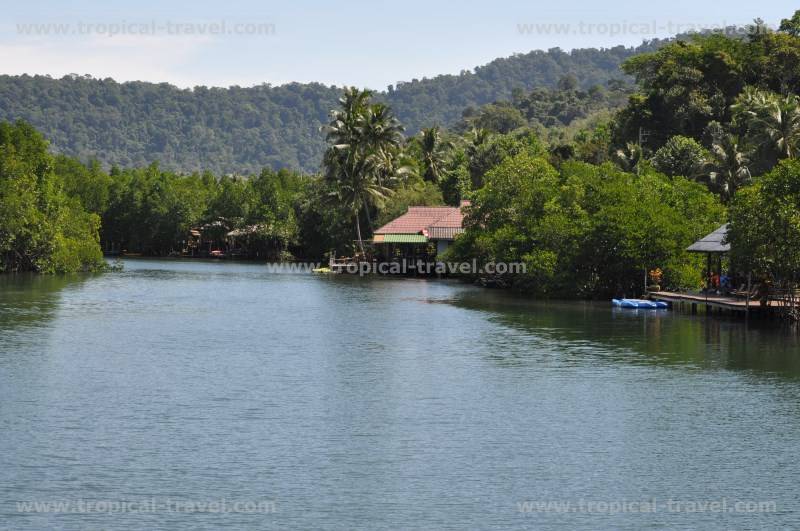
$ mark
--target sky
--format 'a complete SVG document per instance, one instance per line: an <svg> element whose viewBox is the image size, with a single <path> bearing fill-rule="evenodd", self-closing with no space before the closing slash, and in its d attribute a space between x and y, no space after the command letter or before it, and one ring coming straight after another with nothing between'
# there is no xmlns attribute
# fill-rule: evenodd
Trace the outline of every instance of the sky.
<svg viewBox="0 0 800 531"><path fill-rule="evenodd" d="M748 24L757 16L773 26L791 15L798 6L783 0L764 3L730 0L726 3L674 0L668 2L567 0L554 1L490 0L478 1L394 0L313 1L227 0L223 2L176 0L99 1L77 0L15 2L0 0L4 4L0 21L0 74L90 75L94 77L171 83L181 87L203 86L251 86L264 83L315 82L338 86L353 85L381 90L397 82L472 69L494 59L535 49L628 46L694 28Z"/></svg>

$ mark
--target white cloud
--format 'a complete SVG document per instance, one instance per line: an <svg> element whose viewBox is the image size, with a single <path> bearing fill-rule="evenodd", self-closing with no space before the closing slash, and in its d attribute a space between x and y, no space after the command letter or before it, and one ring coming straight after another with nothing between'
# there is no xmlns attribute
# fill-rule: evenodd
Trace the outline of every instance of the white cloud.
<svg viewBox="0 0 800 531"><path fill-rule="evenodd" d="M82 38L32 39L8 43L0 43L0 62L4 74L48 74L56 78L70 73L87 74L100 78L111 77L119 81L139 80L156 81L166 81L184 87L203 83L181 73L187 65L201 57L204 48L212 43L212 38L199 36L131 36L119 35L112 37L96 35Z"/></svg>

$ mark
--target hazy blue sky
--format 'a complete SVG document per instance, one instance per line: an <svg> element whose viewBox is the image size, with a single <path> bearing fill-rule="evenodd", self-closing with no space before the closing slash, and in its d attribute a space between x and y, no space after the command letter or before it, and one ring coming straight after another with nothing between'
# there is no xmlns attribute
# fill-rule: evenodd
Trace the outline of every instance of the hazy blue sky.
<svg viewBox="0 0 800 531"><path fill-rule="evenodd" d="M535 49L630 45L694 26L744 24L759 16L772 25L791 15L797 6L787 1L759 2L732 0L725 3L682 0L659 2L608 0L519 1L509 0L438 2L434 0L310 1L283 2L247 0L216 2L197 0L78 1L42 1L12 2L5 0L0 21L0 73L61 75L75 73L126 80L166 81L182 86L205 85L219 86L318 81L328 84L354 84L383 90L389 83L470 69L498 57Z"/></svg>

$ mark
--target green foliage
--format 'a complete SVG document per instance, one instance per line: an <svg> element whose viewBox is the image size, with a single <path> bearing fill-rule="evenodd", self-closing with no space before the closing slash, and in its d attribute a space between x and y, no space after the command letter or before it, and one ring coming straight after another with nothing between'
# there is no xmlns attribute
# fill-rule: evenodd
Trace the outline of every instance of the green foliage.
<svg viewBox="0 0 800 531"><path fill-rule="evenodd" d="M794 12L792 17L788 19L782 19L779 27L779 31L787 33L790 35L795 37L800 36L800 10Z"/></svg>
<svg viewBox="0 0 800 531"><path fill-rule="evenodd" d="M85 212L77 200L69 199L64 202L69 205L60 211L58 219L54 220L54 224L57 228L54 233L53 252L51 260L51 266L40 270L44 272L70 272L101 269L104 264L99 244L100 219L96 214Z"/></svg>
<svg viewBox="0 0 800 531"><path fill-rule="evenodd" d="M399 83L380 96L393 108L410 133L415 133L422 128L438 124L450 127L457 122L465 109L511 99L515 93L530 91L538 87L556 88L561 80L570 75L574 77L578 88L585 90L597 85L606 87L610 81L625 79L618 67L623 61L639 53L656 49L665 43L657 39L644 43L635 49L620 46L604 49L578 49L566 52L556 47L546 51L537 50L493 61L470 71L463 71L457 75L442 75L431 78Z"/></svg>
<svg viewBox="0 0 800 531"><path fill-rule="evenodd" d="M534 156L541 156L545 154L545 147L537 136L530 131L522 129L508 135L488 135L485 130L473 130L466 148L466 153L469 160L468 169L471 181L471 189L476 190L483 186L483 179L487 172L508 158L524 152Z"/></svg>
<svg viewBox="0 0 800 531"><path fill-rule="evenodd" d="M670 43L653 52L632 57L623 64L623 71L635 77L639 87L638 93L631 95L626 107L618 113L612 123L612 141L621 155L629 152L620 146L642 145L636 158L651 160L654 168L670 175L682 175L702 181L726 203L731 202L740 188L750 183L755 177L770 171L781 159L795 159L800 146L800 40L800 10L789 19L783 19L779 32L770 32L757 23L746 36L729 36L718 34L704 34ZM755 213L746 213L743 204L755 201L755 188L742 193L736 209L741 220ZM616 157L622 168L632 169L631 157Z"/></svg>
<svg viewBox="0 0 800 531"><path fill-rule="evenodd" d="M644 132L646 150L655 151L675 137L689 137L713 152L713 136L705 134L714 123L733 136L720 148L729 152L720 173L728 173L727 183L733 183L726 192L724 185L715 186L726 200L732 195L736 180L744 182L752 170L755 175L768 171L780 158L792 158L797 148L800 126L800 106L796 95L800 89L800 38L794 30L796 16L782 22L782 32L755 31L744 37L715 34L699 35L665 45L656 51L632 57L623 64L623 70L634 77L639 85L639 93L632 95L626 107L617 115L614 126L614 143L619 146L640 140L640 133ZM734 145L749 160L730 174L731 164L737 157L730 149ZM670 167L664 171L676 171Z"/></svg>
<svg viewBox="0 0 800 531"><path fill-rule="evenodd" d="M324 157L324 174L329 186L332 207L341 209L354 219L356 240L363 256L365 252L359 212L364 211L369 225L371 225L370 209L381 208L392 191L390 186L408 174L410 170L404 163L404 156L400 149L403 128L385 104L371 102L372 92L349 87L340 99L340 108L332 111L329 125L324 129L329 146Z"/></svg>
<svg viewBox="0 0 800 531"><path fill-rule="evenodd" d="M75 159L62 155L56 155L54 161L54 171L61 178L65 192L69 195L78 198L84 209L90 212L101 213L107 210L111 180L107 173L103 171L99 162L95 159L85 165Z"/></svg>
<svg viewBox="0 0 800 531"><path fill-rule="evenodd" d="M709 188L719 194L724 203L728 203L740 187L749 183L751 179L750 162L752 148L746 147L740 137L728 132L723 126L713 121L706 130L712 141L709 164L710 170L709 175Z"/></svg>
<svg viewBox="0 0 800 531"><path fill-rule="evenodd" d="M352 226L353 219L351 213L341 208L332 207L331 199L335 194L334 184L324 178L316 177L309 181L298 201L298 219L299 243L297 247L296 255L311 259L319 259L332 251L340 255L346 253L352 252L353 231Z"/></svg>
<svg viewBox="0 0 800 531"><path fill-rule="evenodd" d="M299 238L298 218L309 179L287 170L275 171L265 169L257 176L249 178L231 177L217 178L210 174L181 175L162 170L158 165L152 164L146 168L112 171L109 206L103 214L103 240L107 245L137 253L162 256L180 251L191 228L203 226L205 235L221 241L230 233L236 234L239 243L244 245L250 255L277 259L298 246Z"/></svg>
<svg viewBox="0 0 800 531"><path fill-rule="evenodd" d="M179 90L171 86L71 77L60 79L0 76L0 117L27 117L46 132L60 156L48 155L46 142L27 125L1 126L0 136L0 253L3 268L47 271L89 269L100 264L98 238L102 245L158 256L180 251L191 227L222 238L234 237L251 256L320 258L328 252L347 253L375 227L405 212L409 205L457 204L462 199L473 199L466 230L450 251L453 259L525 263L528 272L507 278L516 288L550 296L634 295L642 290L644 270L663 269L662 288L697 287L703 259L683 249L727 219L723 203L731 202L731 235L736 266L786 278L798 270L799 169L794 159L800 144L800 39L796 14L775 33L755 33L742 37L706 34L667 43L655 41L636 50L626 49L533 52L493 62L472 72L402 83L384 93L301 84L272 87ZM278 166L315 170L323 160L322 175L304 176ZM624 60L623 70L638 82L636 93L616 68ZM107 175L101 164L117 163ZM403 137L402 119L412 136Z"/></svg>
<svg viewBox="0 0 800 531"><path fill-rule="evenodd" d="M316 83L248 87L180 89L166 83L125 82L71 75L61 78L25 76L0 76L0 120L28 120L48 138L56 151L82 160L97 159L106 166L141 167L157 160L164 169L186 173L205 170L221 174L256 174L264 167L276 169L286 167L313 173L318 169L326 146L318 132L340 95L341 89ZM619 64L639 51L651 50L660 44L655 40L636 49L619 46L603 50L587 49L565 52L557 48L498 59L471 71L404 82L376 95L376 99L391 106L410 134L438 124L450 127L460 119L463 109L510 98L515 88L554 87L567 73L575 76L578 86L586 88L620 78Z"/></svg>
<svg viewBox="0 0 800 531"><path fill-rule="evenodd" d="M472 129L495 133L507 133L516 129L529 128L549 144L551 152L557 161L576 157L587 162L600 163L608 160L611 150L611 112L621 108L625 103L632 87L623 81L613 79L606 88L595 84L587 90L578 89L573 78L567 76L560 81L558 89L537 88L527 94L521 90L514 91L511 101L500 101L477 110L472 108L465 109L460 123L455 126L456 131L466 132Z"/></svg>
<svg viewBox="0 0 800 531"><path fill-rule="evenodd" d="M524 262L528 272L508 278L516 288L544 295L575 296L607 296L621 292L630 295L641 292L643 271L659 267L664 271L664 284L669 287L695 287L699 282L702 269L697 257L684 252L684 248L724 220L724 210L717 199L701 185L677 176L671 179L651 171L638 176L620 171L609 164L598 166L576 162L565 162L558 171L542 158L522 153L506 159L486 175L485 185L474 193L466 233L456 241L450 256L462 259L476 257L481 262Z"/></svg>
<svg viewBox="0 0 800 531"><path fill-rule="evenodd" d="M628 142L623 149L618 149L614 154L614 158L618 165L625 171L634 172L639 173L641 168L645 162L643 148L638 144Z"/></svg>
<svg viewBox="0 0 800 531"><path fill-rule="evenodd" d="M488 104L481 108L476 117L470 120L472 126L493 132L504 134L527 125L527 121L519 110L508 104Z"/></svg>
<svg viewBox="0 0 800 531"><path fill-rule="evenodd" d="M385 224L405 213L409 206L439 206L444 204L441 190L434 183L418 180L410 180L410 181L395 189L392 194L391 201L386 202L380 210L376 221L376 225L380 226Z"/></svg>
<svg viewBox="0 0 800 531"><path fill-rule="evenodd" d="M575 149L575 157L579 160L594 164L601 164L609 160L611 150L612 140L611 127L609 122L603 122L596 125L591 129L583 129L579 131L574 135Z"/></svg>
<svg viewBox="0 0 800 531"><path fill-rule="evenodd" d="M514 103L532 125L538 124L545 127L567 126L576 120L582 119L604 110L621 108L626 102L632 88L628 83L615 82L606 87L599 85L592 86L587 90L581 90L568 84L563 84L557 89L536 88L525 97Z"/></svg>
<svg viewBox="0 0 800 531"><path fill-rule="evenodd" d="M325 140L316 133L338 97L339 89L318 84L289 84L277 87L268 86L219 88L196 87L191 90L183 90L165 83L158 84L139 82L118 83L112 80L75 76L53 79L43 76L0 76L0 120L24 119L40 130L51 142L56 151L82 160L97 159L107 166L114 165L123 167L146 166L157 159L166 170L188 172L208 170L217 173L256 174L264 167L315 170L319 165Z"/></svg>
<svg viewBox="0 0 800 531"><path fill-rule="evenodd" d="M704 175L706 167L711 157L709 152L699 143L690 137L676 136L669 139L653 156L652 162L655 169L669 176L682 176L692 179Z"/></svg>
<svg viewBox="0 0 800 531"><path fill-rule="evenodd" d="M623 71L635 77L642 93L632 97L626 109L620 113L617 131L618 142L633 141L637 139L639 128L643 127L652 134L650 141L657 148L674 135L696 136L700 134L708 123L715 120L724 123L730 121L729 108L747 82L751 52L748 42L719 35L696 36L691 42L679 41L667 45L654 52L633 57L623 64Z"/></svg>
<svg viewBox="0 0 800 531"><path fill-rule="evenodd" d="M155 162L146 168L112 172L112 190L108 208L103 217L103 239L129 251L155 255L164 255L180 250L180 241L185 238L191 226L199 221L199 217L206 205L202 202L198 203L194 196L201 191L185 183L180 176L162 171Z"/></svg>
<svg viewBox="0 0 800 531"><path fill-rule="evenodd" d="M742 271L751 271L759 275L779 280L797 281L797 274L800 269L800 162L793 160L783 161L754 184L739 191L732 204L728 240L731 245L731 258L735 267Z"/></svg>
<svg viewBox="0 0 800 531"><path fill-rule="evenodd" d="M425 180L430 182L437 183L446 175L446 151L453 147L449 142L442 139L442 135L439 126L434 127L423 129L415 140L418 140L419 150L419 156L423 170L422 175Z"/></svg>
<svg viewBox="0 0 800 531"><path fill-rule="evenodd" d="M796 158L800 136L800 100L796 94L789 94L784 96L747 86L744 91L740 94L732 108L736 120L742 127L754 147L765 149L769 155L774 155L778 158Z"/></svg>
<svg viewBox="0 0 800 531"><path fill-rule="evenodd" d="M65 181L53 171L53 158L47 151L47 144L43 137L27 124L19 122L15 124L0 123L0 271L34 271L46 273L100 269L103 264L98 238L99 219L96 215L86 212L78 199L69 197L64 191Z"/></svg>

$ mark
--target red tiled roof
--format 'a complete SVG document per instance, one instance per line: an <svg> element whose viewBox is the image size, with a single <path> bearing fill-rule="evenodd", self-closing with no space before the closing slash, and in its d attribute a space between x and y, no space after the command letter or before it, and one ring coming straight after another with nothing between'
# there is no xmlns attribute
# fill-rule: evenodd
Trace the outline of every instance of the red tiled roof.
<svg viewBox="0 0 800 531"><path fill-rule="evenodd" d="M421 207L411 206L406 213L376 230L374 234L415 234L420 233L429 226L438 220L450 213L453 207Z"/></svg>
<svg viewBox="0 0 800 531"><path fill-rule="evenodd" d="M454 207L445 215L430 225L430 227L449 228L461 228L463 225L463 221L464 215L460 208Z"/></svg>
<svg viewBox="0 0 800 531"><path fill-rule="evenodd" d="M434 239L452 239L454 235L463 231L463 215L461 208L470 204L463 200L460 207L427 207L413 206L409 207L408 212L376 230L374 234L417 234L424 233Z"/></svg>

